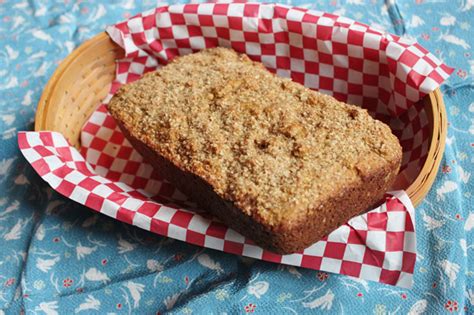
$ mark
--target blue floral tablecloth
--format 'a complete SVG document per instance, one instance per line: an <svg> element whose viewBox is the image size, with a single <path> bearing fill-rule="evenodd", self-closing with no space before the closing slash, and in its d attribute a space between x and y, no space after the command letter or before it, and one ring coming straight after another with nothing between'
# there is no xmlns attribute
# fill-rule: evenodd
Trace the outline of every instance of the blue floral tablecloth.
<svg viewBox="0 0 474 315"><path fill-rule="evenodd" d="M474 45L474 4L472 0L454 1L429 0L372 1L368 0L322 1L317 4L296 0L287 3L343 15L393 33L416 39L456 70L442 89L450 121L446 149L441 170L427 198L415 211L419 254L416 268L414 289L408 290L331 274L262 262L201 248L155 235L99 215L60 196L54 192L38 177L20 154L16 142L16 131L33 129L35 107L43 88L59 62L83 41L104 30L105 26L162 3L158 1L33 1L0 0L0 314L17 314L23 310L26 314L119 313L233 314L244 313L306 314L310 312L395 314L474 313L474 91L474 57L471 50Z"/></svg>

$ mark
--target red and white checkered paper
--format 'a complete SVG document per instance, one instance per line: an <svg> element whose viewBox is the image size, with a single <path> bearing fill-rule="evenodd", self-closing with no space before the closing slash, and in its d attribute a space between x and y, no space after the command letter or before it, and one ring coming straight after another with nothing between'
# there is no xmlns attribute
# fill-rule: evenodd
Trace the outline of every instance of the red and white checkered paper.
<svg viewBox="0 0 474 315"><path fill-rule="evenodd" d="M177 56L216 46L231 47L261 62L271 71L350 103L358 104L366 108L376 117L389 123L401 141L404 151L403 166L399 177L402 188L415 178L424 162L429 144L428 118L421 103L416 103L426 94L434 90L452 71L419 45L406 43L398 37L377 31L357 22L330 14L274 4L240 3L205 3L167 6L143 13L106 29L112 39L125 50L125 57L117 62L117 74L105 104L122 84L134 81L146 72L155 70ZM388 194L383 205L363 215L354 218L302 252L286 255L278 255L264 250L248 239L197 209L194 204L167 182L132 148L102 103L82 129L80 153L69 144L60 133L52 132L21 132L18 140L21 151L37 172L58 192L95 210L117 219L159 234L209 248L269 261L337 273L404 287L411 287L416 256L413 206L403 191Z"/></svg>

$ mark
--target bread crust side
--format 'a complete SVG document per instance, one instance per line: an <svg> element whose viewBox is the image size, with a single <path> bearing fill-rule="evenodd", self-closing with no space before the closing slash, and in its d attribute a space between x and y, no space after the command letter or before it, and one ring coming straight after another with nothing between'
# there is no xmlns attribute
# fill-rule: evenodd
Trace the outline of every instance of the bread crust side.
<svg viewBox="0 0 474 315"><path fill-rule="evenodd" d="M201 207L220 219L223 223L252 240L261 247L279 254L288 254L301 251L322 238L354 216L368 209L382 199L384 194L393 182L398 172L401 158L401 153L398 159L363 174L363 184L348 186L339 191L336 197L326 199L313 211L308 211L306 215L299 216L292 222L286 221L276 226L266 225L257 218L247 215L239 209L231 202L220 197L213 189L211 185L198 176L180 169L170 161L153 150L130 133L120 120L116 121L126 137L137 151L167 180L193 200Z"/></svg>

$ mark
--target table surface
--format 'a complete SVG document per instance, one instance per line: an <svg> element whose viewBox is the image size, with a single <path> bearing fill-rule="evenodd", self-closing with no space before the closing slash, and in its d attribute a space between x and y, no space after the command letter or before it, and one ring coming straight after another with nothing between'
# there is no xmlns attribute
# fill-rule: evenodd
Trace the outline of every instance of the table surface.
<svg viewBox="0 0 474 315"><path fill-rule="evenodd" d="M83 41L104 30L105 26L157 5L160 1L49 1L16 1L0 0L0 288L0 313L18 313L22 308L27 314L88 313L212 313L267 313L290 314L314 312L346 313L356 312L380 314L401 313L474 313L474 101L474 57L471 50L474 45L474 4L472 0L454 1L385 1L356 0L346 1L321 1L317 4L291 0L286 3L343 15L393 33L414 38L456 70L447 82L442 86L450 124L445 155L436 181L425 201L416 209L416 225L419 256L416 267L414 289L408 290L331 274L262 262L201 248L155 235L99 215L62 197L53 191L38 177L20 154L16 142L16 131L32 130L36 105L44 86L59 62Z"/></svg>

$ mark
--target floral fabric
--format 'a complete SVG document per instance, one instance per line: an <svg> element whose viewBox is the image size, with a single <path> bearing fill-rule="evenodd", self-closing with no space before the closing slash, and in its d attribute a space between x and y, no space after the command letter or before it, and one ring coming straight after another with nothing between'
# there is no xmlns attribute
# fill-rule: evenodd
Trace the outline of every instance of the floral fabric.
<svg viewBox="0 0 474 315"><path fill-rule="evenodd" d="M157 1L16 1L0 0L0 313L16 314L23 310L26 314L89 313L131 313L220 314L257 313L268 314L345 313L352 312L382 314L395 313L474 313L474 175L474 59L472 55L474 8L473 0L453 1L376 1L364 0L307 2L298 0L289 4L340 14L396 34L414 38L456 70L442 89L450 123L445 154L437 179L425 201L416 210L417 239L419 256L416 267L414 289L407 290L337 275L262 262L197 247L152 234L97 214L54 193L35 173L20 154L16 144L16 131L33 129L35 109L43 88L59 62L82 42L114 23L137 13L164 3Z"/></svg>

